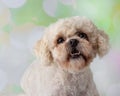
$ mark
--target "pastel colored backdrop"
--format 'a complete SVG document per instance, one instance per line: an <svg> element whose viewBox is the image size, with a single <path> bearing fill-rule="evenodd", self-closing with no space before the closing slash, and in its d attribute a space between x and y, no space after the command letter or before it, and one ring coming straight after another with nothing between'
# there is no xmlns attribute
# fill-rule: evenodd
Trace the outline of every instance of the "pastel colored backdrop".
<svg viewBox="0 0 120 96"><path fill-rule="evenodd" d="M95 81L98 89L101 95L102 96L120 96L120 0L0 0L0 96L16 96L16 94L19 94L23 92L21 88L20 87L20 80L22 75L25 70L32 62L35 58L32 48L37 40L40 39L44 32L45 27L59 19L62 18L74 16L85 16L89 18L101 29L105 30L105 32L109 35L111 48L109 54L105 56L105 57L101 59L97 57L91 65L91 68L93 72Z"/></svg>

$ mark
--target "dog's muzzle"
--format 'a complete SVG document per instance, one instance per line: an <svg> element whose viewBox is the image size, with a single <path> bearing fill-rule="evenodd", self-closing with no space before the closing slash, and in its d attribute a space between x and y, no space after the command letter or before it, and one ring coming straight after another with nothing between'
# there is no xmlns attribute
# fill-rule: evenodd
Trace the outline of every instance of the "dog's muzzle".
<svg viewBox="0 0 120 96"><path fill-rule="evenodd" d="M78 58L80 56L80 52L77 48L77 46L79 42L77 39L70 39L69 43L70 51L70 56L73 58Z"/></svg>

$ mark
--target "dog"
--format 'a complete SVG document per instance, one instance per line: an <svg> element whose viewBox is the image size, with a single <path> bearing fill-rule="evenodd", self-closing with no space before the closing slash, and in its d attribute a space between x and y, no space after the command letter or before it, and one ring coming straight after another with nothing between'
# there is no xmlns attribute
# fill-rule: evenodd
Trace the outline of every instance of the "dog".
<svg viewBox="0 0 120 96"><path fill-rule="evenodd" d="M90 64L96 56L102 57L108 52L109 46L109 39L107 34L103 31L97 28L93 23L91 23L93 22L85 17L74 16L76 17L72 17L58 20L57 22L49 26L45 31L45 33L43 37L39 40L37 42L35 45L34 51L37 58L30 66L26 71L22 79L21 85L25 93L25 95L23 96L99 96L99 93L94 82L92 73L90 68Z"/></svg>

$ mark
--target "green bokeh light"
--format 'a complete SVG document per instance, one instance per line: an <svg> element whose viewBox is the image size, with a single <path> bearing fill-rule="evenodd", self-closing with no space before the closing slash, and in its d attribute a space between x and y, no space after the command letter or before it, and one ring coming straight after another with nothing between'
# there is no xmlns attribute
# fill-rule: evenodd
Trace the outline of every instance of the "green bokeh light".
<svg viewBox="0 0 120 96"><path fill-rule="evenodd" d="M18 25L21 25L25 23L32 22L37 25L44 25L45 26L57 20L55 19L57 18L54 18L50 16L47 15L44 11L42 6L43 2L43 0L28 0L28 1L23 7L15 9L11 9L12 17L13 21Z"/></svg>

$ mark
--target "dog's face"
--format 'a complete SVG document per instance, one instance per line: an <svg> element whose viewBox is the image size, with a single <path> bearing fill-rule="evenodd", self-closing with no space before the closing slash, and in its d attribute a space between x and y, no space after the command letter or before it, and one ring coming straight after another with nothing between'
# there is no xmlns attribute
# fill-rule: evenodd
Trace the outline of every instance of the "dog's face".
<svg viewBox="0 0 120 96"><path fill-rule="evenodd" d="M56 64L61 68L70 72L78 72L82 69L83 69L90 64L90 63L96 55L97 53L101 56L102 56L107 53L108 47L108 38L106 34L100 30L98 30L95 26L90 20L83 18L77 17L73 17L73 18L62 20L61 20L56 23L52 25L46 30L47 32L41 41L38 42L35 51L43 61L43 63L46 63L47 65L52 64Z"/></svg>
<svg viewBox="0 0 120 96"><path fill-rule="evenodd" d="M89 34L86 33L80 30L75 30L74 28L74 31L70 32L66 30L61 32L58 32L58 35L57 33L55 37L51 42L54 44L51 44L51 53L53 57L54 61L54 62L58 63L61 68L62 66L62 68L70 71L71 69L71 71L76 70L76 71L79 70L84 67L87 66L92 59L94 54L93 55L93 50L92 45L89 40Z"/></svg>

